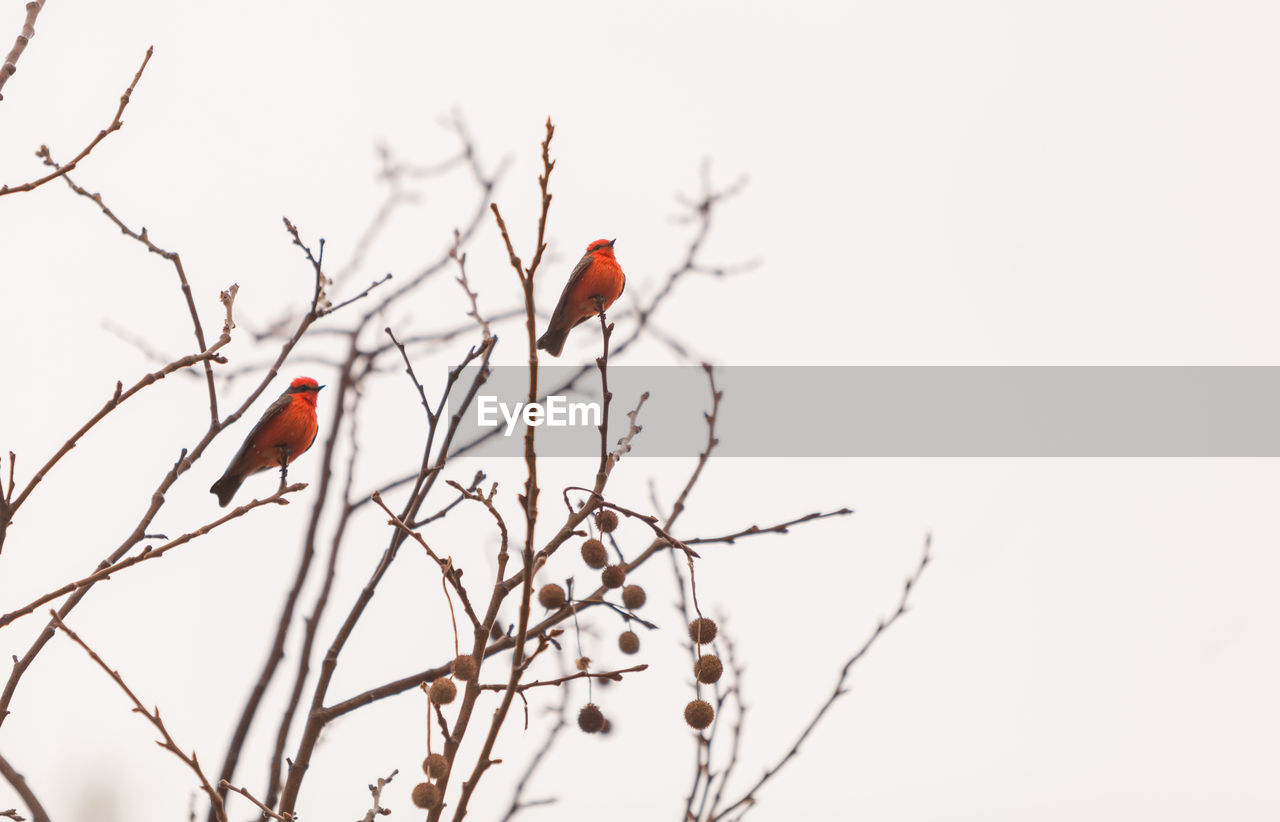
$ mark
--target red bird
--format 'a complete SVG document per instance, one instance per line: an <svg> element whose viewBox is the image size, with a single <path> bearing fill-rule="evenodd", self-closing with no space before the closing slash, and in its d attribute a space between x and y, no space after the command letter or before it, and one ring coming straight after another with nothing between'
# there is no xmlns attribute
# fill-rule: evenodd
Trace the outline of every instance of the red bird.
<svg viewBox="0 0 1280 822"><path fill-rule="evenodd" d="M537 342L537 347L556 357L560 356L569 333L572 328L610 307L622 293L625 287L625 276L614 256L613 247L616 240L601 240L590 243L585 254L573 270L553 313L547 330Z"/></svg>
<svg viewBox="0 0 1280 822"><path fill-rule="evenodd" d="M316 405L318 391L324 387L309 377L298 377L292 381L289 387L266 411L247 437L221 478L209 490L216 495L220 506L226 507L245 479L252 474L291 463L312 445L318 430Z"/></svg>

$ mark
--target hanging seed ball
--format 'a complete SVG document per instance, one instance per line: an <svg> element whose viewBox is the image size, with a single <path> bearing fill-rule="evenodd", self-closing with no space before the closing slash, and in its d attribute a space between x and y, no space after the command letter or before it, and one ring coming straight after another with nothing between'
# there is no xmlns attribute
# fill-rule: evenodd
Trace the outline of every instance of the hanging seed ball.
<svg viewBox="0 0 1280 822"><path fill-rule="evenodd" d="M699 617L691 622L689 626L689 634L691 639L698 644L707 644L712 642L715 638L717 634L717 626L715 622L709 618L703 617Z"/></svg>
<svg viewBox="0 0 1280 822"><path fill-rule="evenodd" d="M634 654L638 652L640 645L640 641L638 635L632 631L627 631L620 634L618 640L619 648L626 654Z"/></svg>
<svg viewBox="0 0 1280 822"><path fill-rule="evenodd" d="M443 678L439 678L432 682L428 692L429 700L436 705L446 705L452 702L457 696L457 687L451 679Z"/></svg>
<svg viewBox="0 0 1280 822"><path fill-rule="evenodd" d="M424 772L431 777L438 779L443 777L446 773L449 766L446 759L442 754L436 753L432 753L424 759L422 767Z"/></svg>
<svg viewBox="0 0 1280 822"><path fill-rule="evenodd" d="M551 609L561 608L566 603L566 595L564 590L559 584L551 583L544 586L539 590L538 597L539 602L546 608Z"/></svg>
<svg viewBox="0 0 1280 822"><path fill-rule="evenodd" d="M612 725L610 719L604 718L602 726L600 732L603 735L608 735L612 729Z"/></svg>
<svg viewBox="0 0 1280 822"><path fill-rule="evenodd" d="M706 654L697 659L694 666L694 673L697 680L704 684L713 684L721 678L723 671L723 665L717 656L713 654Z"/></svg>
<svg viewBox="0 0 1280 822"><path fill-rule="evenodd" d="M584 541L581 548L581 554L584 561L590 568L597 569L603 568L607 564L608 558L607 550L601 541L593 538Z"/></svg>
<svg viewBox="0 0 1280 822"><path fill-rule="evenodd" d="M469 682L475 680L478 674L479 666L474 656L468 655L461 655L456 658L451 665L451 672L453 676L460 680Z"/></svg>
<svg viewBox="0 0 1280 822"><path fill-rule="evenodd" d="M606 588L615 589L620 587L624 584L626 576L626 569L624 565L616 564L605 568L602 573L602 583Z"/></svg>
<svg viewBox="0 0 1280 822"><path fill-rule="evenodd" d="M616 530L619 521L616 513L611 510L606 510L599 512L596 516L596 522L597 526L602 533L610 533Z"/></svg>
<svg viewBox="0 0 1280 822"><path fill-rule="evenodd" d="M603 728L605 721L602 713L598 707L592 703L587 703L580 711L578 717L578 724L581 730L587 733L597 733Z"/></svg>
<svg viewBox="0 0 1280 822"><path fill-rule="evenodd" d="M426 782L417 784L413 789L411 795L414 806L424 809L431 809L436 807L440 804L441 798L440 790L436 785Z"/></svg>
<svg viewBox="0 0 1280 822"><path fill-rule="evenodd" d="M697 730L705 729L712 723L715 713L713 708L706 700L696 699L687 704L684 711L684 717L688 725Z"/></svg>
<svg viewBox="0 0 1280 822"><path fill-rule="evenodd" d="M644 605L647 599L646 593L641 586L632 584L624 587L622 593L622 599L625 606L632 610L638 609Z"/></svg>

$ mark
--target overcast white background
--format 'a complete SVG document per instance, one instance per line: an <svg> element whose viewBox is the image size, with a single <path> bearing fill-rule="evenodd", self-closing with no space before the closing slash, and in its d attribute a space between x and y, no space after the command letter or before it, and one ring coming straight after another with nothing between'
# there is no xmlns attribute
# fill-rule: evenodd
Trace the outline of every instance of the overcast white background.
<svg viewBox="0 0 1280 822"><path fill-rule="evenodd" d="M548 306L586 242L616 235L630 300L652 295L681 253L689 230L670 221L707 158L718 181L750 177L741 197L725 204L706 254L713 263L759 259L756 270L729 279L689 279L655 322L718 364L1275 365L1280 165L1278 11L1268 3L759 3L529 4L49 2L0 103L0 182L21 183L43 172L32 152L43 142L65 161L106 124L148 44L157 49L124 120L74 175L162 245L181 252L206 325L218 323L217 291L237 281L242 332L227 352L236 365L260 359L245 331L306 307L310 273L279 224L283 213L344 260L379 201L374 142L424 164L450 156L456 145L439 118L458 111L488 164L510 160L496 196L525 253L532 241L538 146L547 115L557 123L550 252L538 296ZM911 611L855 669L851 693L836 705L791 765L762 791L753 819L1276 819L1280 735L1275 461L1263 460L913 460L712 460L680 533L689 537L849 504L855 516L705 551L698 587L705 606L724 612L748 667L744 779L779 757L829 690L844 659L892 606L929 530L935 551ZM0 452L17 451L19 484L124 382L156 365L102 326L123 326L173 357L192 351L190 324L169 266L114 230L91 204L58 183L0 200ZM215 772L291 578L307 504L267 510L96 588L68 620L166 716L173 734ZM59 821L183 819L194 782L97 668L59 637L23 679L0 744ZM162 474L208 422L202 383L175 378L142 394L82 441L23 508L0 555L0 611L88 571L128 533ZM569 734L532 795L560 798L527 819L679 819L694 744L679 715L690 688L665 561L640 573L652 596L644 614L667 630L643 636L648 671L597 695L618 728L607 740ZM303 787L303 819L358 819L368 807L366 783L399 767L387 801L397 818L417 818L408 801L425 733L422 696L410 693L349 716L330 730ZM425 562L403 556L342 662L333 692L346 695L448 658L444 608ZM398 218L369 270L406 275L437 255L474 205L466 185L444 187ZM242 422L174 487L156 529L175 535L214 518L209 487L248 426ZM392 414L367 436L396 462L368 479L397 474L421 424L410 385L394 372L377 383ZM497 819L541 725L524 736L515 717L471 815ZM508 308L519 294L488 221L472 243L471 274L485 308ZM650 476L669 503L693 461L623 461L616 492L643 504ZM493 541L479 515L436 537L480 578ZM348 547L333 608L344 614L384 545L378 537ZM465 319L462 293L445 283L387 322ZM261 792L270 724L260 725L237 780ZM42 620L32 616L0 632L1 655L22 654ZM24 3L0 2L0 49L19 31ZM544 487L579 481L588 464L548 463ZM607 620L591 656L623 665ZM672 362L668 349L650 340L631 362ZM513 496L520 473L515 462L489 467ZM586 360L594 346L575 337L565 355ZM284 375L333 376L310 366L285 366ZM309 454L290 475L311 481ZM5 783L0 809L20 805Z"/></svg>

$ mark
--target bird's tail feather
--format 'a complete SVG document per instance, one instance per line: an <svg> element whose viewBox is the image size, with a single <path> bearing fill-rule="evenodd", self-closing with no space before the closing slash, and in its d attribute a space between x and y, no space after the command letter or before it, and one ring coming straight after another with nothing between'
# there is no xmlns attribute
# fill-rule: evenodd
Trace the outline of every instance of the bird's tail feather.
<svg viewBox="0 0 1280 822"><path fill-rule="evenodd" d="M220 507L226 507L230 502L232 498L243 482L244 477L241 475L226 473L210 487L210 492L217 495Z"/></svg>
<svg viewBox="0 0 1280 822"><path fill-rule="evenodd" d="M561 354L570 329L558 330L550 327L545 334L537 341L537 348L545 350L553 357L559 357Z"/></svg>

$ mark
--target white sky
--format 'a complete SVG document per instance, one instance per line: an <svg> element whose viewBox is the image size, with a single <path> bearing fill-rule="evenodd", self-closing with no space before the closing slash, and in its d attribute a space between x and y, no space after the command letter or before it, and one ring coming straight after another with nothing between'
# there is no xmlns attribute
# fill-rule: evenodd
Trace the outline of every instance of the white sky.
<svg viewBox="0 0 1280 822"><path fill-rule="evenodd" d="M124 120L74 176L164 246L181 252L208 329L219 323L218 290L238 281L236 365L261 360L247 331L305 306L309 271L279 225L284 214L344 260L377 203L375 140L422 164L449 156L455 144L438 119L457 110L489 165L511 161L497 195L524 254L532 243L538 144L547 115L557 123L551 251L538 299L552 302L569 267L590 239L616 236L631 300L652 294L684 248L673 194L694 191L704 157L721 183L746 173L750 185L720 213L708 262L761 261L749 275L686 281L656 322L723 364L1275 364L1280 120L1275 103L1277 9L1266 3L645 3L614 11L595 4L49 2L0 103L0 182L20 183L43 172L32 152L44 142L64 161L106 124L148 44L157 49ZM848 504L857 515L705 552L698 583L703 602L726 613L747 669L748 723L740 775L750 779L783 752L831 687L844 658L891 607L929 529L935 553L911 611L855 670L852 692L837 704L794 763L762 792L753 819L1273 819L1280 730L1274 460L724 460L710 464L680 534L711 534ZM17 451L19 484L111 394L155 365L102 326L125 327L167 355L191 352L190 325L169 266L117 232L91 205L59 183L0 199L0 452ZM70 620L214 772L263 655L296 561L303 502L247 518L95 589ZM169 820L185 814L193 780L78 649L57 639L25 677L0 743L59 820ZM92 569L132 527L157 481L208 420L200 383L175 377L141 395L83 440L24 506L0 557L0 611ZM643 636L648 671L596 695L619 729L605 741L569 734L534 795L560 798L525 819L678 819L690 779L693 743L678 714L689 692L665 560L639 574L651 595L644 615L668 630ZM412 693L354 714L330 730L304 785L303 819L358 819L368 807L366 783L399 767L387 804L402 818L423 752L423 700ZM342 660L332 693L342 697L446 658L445 609L425 560L405 552ZM388 271L404 277L438 254L473 205L467 187L444 183L397 219L356 283ZM363 487L416 461L420 415L405 377L394 370L372 386ZM211 484L247 427L232 428L173 490L155 529L174 536L215 518ZM489 312L513 305L519 291L488 221L469 250L471 278ZM375 563L386 534L368 514L343 558L323 645ZM541 726L524 738L514 717L472 815L497 819ZM624 461L615 476L618 499L644 507L651 476L668 502L686 477L687 461ZM487 574L492 542L484 517L470 511L434 536L476 579ZM397 328L464 321L461 291L443 280L386 321ZM254 736L238 780L260 793L272 724ZM0 655L21 654L42 622L32 616L0 632ZM547 462L543 488L578 482L593 465ZM0 50L18 30L23 2L0 2ZM521 475L515 462L486 466L510 501ZM621 664L604 620L589 656ZM669 362L664 346L648 343L634 362ZM318 460L303 457L292 476L310 481ZM417 364L437 376L453 351ZM565 356L585 359L595 350L583 338ZM280 705L287 679L277 679L266 710ZM579 566L566 556L550 572L561 579ZM20 802L0 783L0 810Z"/></svg>

